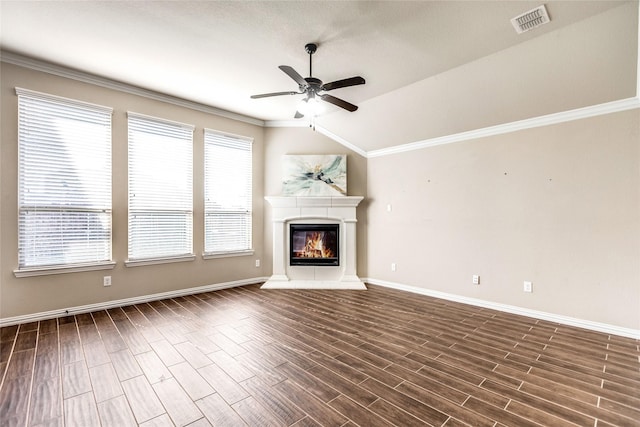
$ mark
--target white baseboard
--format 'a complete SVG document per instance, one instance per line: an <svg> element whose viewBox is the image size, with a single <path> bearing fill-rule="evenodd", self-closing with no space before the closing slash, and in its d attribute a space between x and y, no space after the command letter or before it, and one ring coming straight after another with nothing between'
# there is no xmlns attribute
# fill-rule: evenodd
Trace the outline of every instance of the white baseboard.
<svg viewBox="0 0 640 427"><path fill-rule="evenodd" d="M171 291L117 300L108 301L92 304L56 310L6 318L0 318L0 327L50 319L68 315L85 313L112 308L158 300L206 292L260 283L266 281L269 277L258 277L256 278L239 280Z"/></svg>
<svg viewBox="0 0 640 427"><path fill-rule="evenodd" d="M539 319L582 328L599 332L636 339L640 339L640 330L622 327L534 310L437 291L408 285L369 278L363 278L362 282L442 299ZM255 278L214 284L160 293L73 307L6 318L0 318L0 327L50 319L68 315L85 313L152 301L230 288L265 282L269 277L259 277Z"/></svg>
<svg viewBox="0 0 640 427"><path fill-rule="evenodd" d="M534 318L605 333L636 339L640 339L640 330L628 328L555 314L504 304L437 291L408 285L369 278L363 278L362 280L367 283L442 299L500 311Z"/></svg>

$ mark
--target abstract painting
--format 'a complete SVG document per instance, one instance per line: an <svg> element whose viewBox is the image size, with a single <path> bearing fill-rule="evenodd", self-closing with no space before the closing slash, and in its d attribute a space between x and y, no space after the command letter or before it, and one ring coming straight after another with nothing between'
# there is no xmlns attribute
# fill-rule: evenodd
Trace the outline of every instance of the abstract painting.
<svg viewBox="0 0 640 427"><path fill-rule="evenodd" d="M283 163L283 196L347 196L347 188L346 155L285 155Z"/></svg>

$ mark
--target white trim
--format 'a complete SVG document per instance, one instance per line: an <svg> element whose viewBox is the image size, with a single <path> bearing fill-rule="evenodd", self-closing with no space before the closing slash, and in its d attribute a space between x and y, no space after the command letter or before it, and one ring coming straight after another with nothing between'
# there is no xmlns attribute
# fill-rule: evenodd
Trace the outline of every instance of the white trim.
<svg viewBox="0 0 640 427"><path fill-rule="evenodd" d="M252 144L254 143L254 138L232 133L226 132L205 127L203 130L204 133L208 133L206 132L213 133L230 138L248 142Z"/></svg>
<svg viewBox="0 0 640 427"><path fill-rule="evenodd" d="M254 249L237 251L215 252L208 252L202 254L202 258L206 260L212 259L233 257L248 256L254 255Z"/></svg>
<svg viewBox="0 0 640 427"><path fill-rule="evenodd" d="M260 289L270 290L275 289L301 289L324 290L367 290L366 285L356 277L355 279L348 278L344 278L340 280L298 280L294 279L290 280L286 275L284 280L278 280L278 278L271 277L268 281L263 284Z"/></svg>
<svg viewBox="0 0 640 427"><path fill-rule="evenodd" d="M98 86L175 105L206 113L228 118L242 122L264 127L265 122L262 120L199 103L144 89L131 85L62 66L52 64L10 52L0 51L0 61L7 63L73 80Z"/></svg>
<svg viewBox="0 0 640 427"><path fill-rule="evenodd" d="M64 97L41 92L36 91L19 87L15 87L16 95L23 96L57 102L62 102L83 108L87 108L110 114L113 114L113 108L101 105Z"/></svg>
<svg viewBox="0 0 640 427"><path fill-rule="evenodd" d="M179 262L194 261L196 257L194 253L190 255L187 255L171 257L164 257L154 258L135 260L125 260L125 267L133 267L153 265Z"/></svg>
<svg viewBox="0 0 640 427"><path fill-rule="evenodd" d="M365 151L341 137L316 124L316 130L331 139L366 158L373 158L424 149L429 147L465 141L524 130L533 128L546 126L634 109L640 107L640 54L639 52L638 79L638 96L575 109L492 126L423 140L370 151ZM304 122L294 121L266 121L264 127L303 127L308 125Z"/></svg>
<svg viewBox="0 0 640 427"><path fill-rule="evenodd" d="M246 279L178 290L135 297L68 308L5 318L0 318L0 327L45 320L70 315L84 313L153 301L225 289L230 288L262 283L267 279L264 277L255 277L257 278Z"/></svg>
<svg viewBox="0 0 640 427"><path fill-rule="evenodd" d="M368 153L364 150L351 143L345 139L331 132L322 126L316 125L315 130L349 149L366 158ZM290 128L299 127L309 127L309 123L305 121L297 120L280 121L275 120L271 121L266 121L264 127L286 127Z"/></svg>
<svg viewBox="0 0 640 427"><path fill-rule="evenodd" d="M348 207L356 208L364 198L363 196L265 196L264 199L274 208L292 208L321 207L325 208ZM302 217L303 215L299 214L295 217Z"/></svg>
<svg viewBox="0 0 640 427"><path fill-rule="evenodd" d="M297 127L310 127L309 122L298 119L299 120L271 120L265 121L264 127L274 127L272 128L281 127L288 127L292 128Z"/></svg>
<svg viewBox="0 0 640 427"><path fill-rule="evenodd" d="M359 154L366 158L372 158L423 149L434 146L464 141L576 120L623 111L640 107L640 25L638 35L638 60L636 86L636 97L629 98L522 120L474 130L399 145L377 150L365 151L352 143L320 126L315 126L319 132ZM263 127L308 127L308 122L301 120L261 120L198 103L143 89L137 87L37 60L12 53L0 51L0 60L7 63L119 91L148 98L199 111L220 116Z"/></svg>
<svg viewBox="0 0 640 427"><path fill-rule="evenodd" d="M329 131L325 128L320 126L316 126L316 130L320 133L339 143L349 149L366 158L367 156L367 152L360 148L349 142L343 138Z"/></svg>
<svg viewBox="0 0 640 427"><path fill-rule="evenodd" d="M418 150L434 146L459 142L539 127L545 126L623 111L640 108L640 97L634 97L561 112L484 128L419 141L367 152L365 157L372 158Z"/></svg>
<svg viewBox="0 0 640 427"><path fill-rule="evenodd" d="M414 293L432 297L471 305L534 318L595 331L610 334L636 339L640 339L640 329L636 329L628 328L566 316L504 304L473 298L427 289L409 285L369 278L361 279L366 283Z"/></svg>
<svg viewBox="0 0 640 427"><path fill-rule="evenodd" d="M131 111L127 111L127 118L140 119L153 122L158 123L165 125L169 125L176 126L189 131L194 132L195 128L195 125L190 124L171 120L154 116L139 113Z"/></svg>
<svg viewBox="0 0 640 427"><path fill-rule="evenodd" d="M113 261L107 262L82 264L47 267L38 267L17 269L13 271L16 278L20 278L38 276L58 274L82 272L113 269L117 263Z"/></svg>

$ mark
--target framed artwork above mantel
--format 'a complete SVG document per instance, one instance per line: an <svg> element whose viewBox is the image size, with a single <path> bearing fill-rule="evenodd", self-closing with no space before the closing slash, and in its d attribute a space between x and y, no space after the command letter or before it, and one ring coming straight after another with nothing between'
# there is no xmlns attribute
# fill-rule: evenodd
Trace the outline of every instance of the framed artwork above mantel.
<svg viewBox="0 0 640 427"><path fill-rule="evenodd" d="M347 155L285 155L283 159L283 175L282 196L305 196L309 197L320 196L347 196Z"/></svg>

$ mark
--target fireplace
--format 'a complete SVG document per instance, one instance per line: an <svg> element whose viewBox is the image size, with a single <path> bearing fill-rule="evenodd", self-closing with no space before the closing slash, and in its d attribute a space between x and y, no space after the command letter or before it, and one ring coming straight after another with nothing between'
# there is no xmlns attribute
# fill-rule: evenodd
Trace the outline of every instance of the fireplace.
<svg viewBox="0 0 640 427"><path fill-rule="evenodd" d="M294 196L292 197L265 197L266 201L271 205L273 249L273 272L269 279L262 285L262 289L357 289L366 290L366 286L356 274L356 222L356 208L363 198L359 196L318 196L310 197ZM314 243L306 250L307 237L322 241L322 245L319 249ZM331 247L335 245L335 255L322 254L326 246ZM292 253L293 248L299 254ZM301 251L308 255L302 256Z"/></svg>
<svg viewBox="0 0 640 427"><path fill-rule="evenodd" d="M294 266L339 266L339 224L305 224L291 223L289 230L289 265Z"/></svg>

